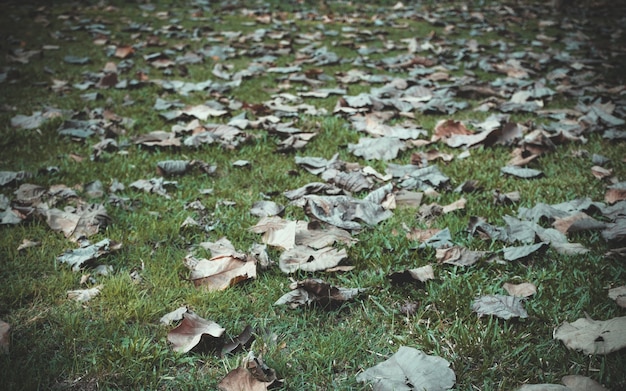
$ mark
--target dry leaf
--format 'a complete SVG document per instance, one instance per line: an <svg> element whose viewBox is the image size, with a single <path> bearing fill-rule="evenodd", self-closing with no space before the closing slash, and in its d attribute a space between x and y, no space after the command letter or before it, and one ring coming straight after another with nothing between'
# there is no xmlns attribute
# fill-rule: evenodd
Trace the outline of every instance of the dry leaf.
<svg viewBox="0 0 626 391"><path fill-rule="evenodd" d="M610 289L609 288L608 294L609 298L610 298L616 301L616 304L622 308L626 308L626 285L625 285L618 287Z"/></svg>
<svg viewBox="0 0 626 391"><path fill-rule="evenodd" d="M608 354L626 347L626 317L618 317L603 321L597 321L590 318L581 318L572 323L565 322L554 331L553 337L562 341L568 348L576 350L581 350L586 354Z"/></svg>
<svg viewBox="0 0 626 391"><path fill-rule="evenodd" d="M179 321L183 319L183 315L188 312L188 307L186 306L182 306L160 318L159 323L162 325L166 326L171 324L174 322Z"/></svg>
<svg viewBox="0 0 626 391"><path fill-rule="evenodd" d="M266 391L276 380L275 371L267 366L260 357L254 357L252 350L243 361L242 366L232 371L223 379L218 384L218 389L222 391Z"/></svg>
<svg viewBox="0 0 626 391"><path fill-rule="evenodd" d="M293 248L282 253L279 259L279 266L282 271L286 273L292 273L301 270L309 272L324 270L335 267L344 259L348 257L345 249L340 250L330 247L321 248L317 250L307 246L302 245L298 245Z"/></svg>
<svg viewBox="0 0 626 391"><path fill-rule="evenodd" d="M504 283L503 287L511 296L522 297L528 297L533 295L538 291L535 285L531 283L512 284L507 282L508 283Z"/></svg>
<svg viewBox="0 0 626 391"><path fill-rule="evenodd" d="M385 361L367 369L356 377L357 381L370 384L377 391L409 391L434 390L443 391L451 389L456 381L455 373L450 367L450 363L441 357L428 355L421 351L410 347L401 346L395 354Z"/></svg>
<svg viewBox="0 0 626 391"><path fill-rule="evenodd" d="M73 290L67 291L67 298L75 300L79 302L86 302L99 295L103 286L99 285L92 288L86 289L77 290Z"/></svg>
<svg viewBox="0 0 626 391"><path fill-rule="evenodd" d="M470 266L491 253L487 251L475 251L459 246L454 246L447 248L437 248L435 256L438 262L460 266Z"/></svg>
<svg viewBox="0 0 626 391"><path fill-rule="evenodd" d="M229 255L222 255L207 259L203 259L198 262L192 270L190 278L196 287L205 287L209 290L213 291L218 290L223 290L240 282L256 277L256 259L245 260Z"/></svg>
<svg viewBox="0 0 626 391"><path fill-rule="evenodd" d="M485 295L475 300L472 305L472 310L480 316L487 315L493 315L503 319L508 319L516 317L523 318L527 318L528 314L523 307L520 297L500 295Z"/></svg>
<svg viewBox="0 0 626 391"><path fill-rule="evenodd" d="M10 343L10 328L11 328L9 324L1 320L0 321L0 354L7 354L9 353Z"/></svg>
<svg viewBox="0 0 626 391"><path fill-rule="evenodd" d="M333 286L319 279L307 279L290 285L292 291L285 294L274 303L274 305L283 305L287 304L293 308L303 305L319 304L323 306L331 306L338 305L344 302L352 299L366 290L363 288L345 288Z"/></svg>
<svg viewBox="0 0 626 391"><path fill-rule="evenodd" d="M219 338L224 333L225 329L215 322L204 319L192 312L189 311L183 314L183 318L180 324L166 335L168 340L172 345L174 351L181 353L186 353L199 344L203 338Z"/></svg>

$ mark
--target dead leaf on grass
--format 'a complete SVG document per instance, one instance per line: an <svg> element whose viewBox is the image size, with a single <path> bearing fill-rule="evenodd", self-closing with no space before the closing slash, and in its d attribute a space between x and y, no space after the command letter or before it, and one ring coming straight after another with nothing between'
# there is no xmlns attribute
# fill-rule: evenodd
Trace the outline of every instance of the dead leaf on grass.
<svg viewBox="0 0 626 391"><path fill-rule="evenodd" d="M594 380L588 377L580 375L566 375L561 380L564 385L568 387L569 390L574 391L609 391L600 384Z"/></svg>
<svg viewBox="0 0 626 391"><path fill-rule="evenodd" d="M408 269L400 272L394 272L389 275L390 280L395 283L408 282L418 282L423 284L427 281L435 278L433 269L431 265L427 265L422 267L412 269Z"/></svg>
<svg viewBox="0 0 626 391"><path fill-rule="evenodd" d="M261 357L255 357L252 350L243 361L241 366L233 370L224 378L218 384L218 389L222 391L266 391L276 380L276 376L275 371L266 365L263 361Z"/></svg>
<svg viewBox="0 0 626 391"><path fill-rule="evenodd" d="M566 322L554 330L553 338L560 340L570 349L581 350L586 354L600 354L604 355L622 349L626 346L626 317L617 317L604 321L600 321L589 318L581 318L572 323Z"/></svg>
<svg viewBox="0 0 626 391"><path fill-rule="evenodd" d="M470 250L467 248L459 246L455 246L447 248L440 248L436 249L436 260L440 263L450 264L458 266L470 266L489 255L490 251L478 251Z"/></svg>
<svg viewBox="0 0 626 391"><path fill-rule="evenodd" d="M543 171L527 168L523 168L515 166L506 166L501 168L501 173L525 179L537 178L543 175Z"/></svg>
<svg viewBox="0 0 626 391"><path fill-rule="evenodd" d="M222 255L207 259L200 259L191 270L190 278L196 287L204 287L211 291L222 290L249 279L256 278L256 260L251 258L242 259L232 255Z"/></svg>
<svg viewBox="0 0 626 391"><path fill-rule="evenodd" d="M507 320L513 318L527 318L528 314L523 307L522 301L519 297L502 295L486 295L478 298L472 303L472 311L476 312L479 317L486 315L492 315Z"/></svg>
<svg viewBox="0 0 626 391"><path fill-rule="evenodd" d="M72 267L72 271L78 271L82 268L88 266L93 266L96 260L112 252L120 249L122 245L121 243L117 243L108 239L104 239L91 245L88 241L84 242L82 247L74 250L66 250L61 256L57 257L57 262L65 263Z"/></svg>
<svg viewBox="0 0 626 391"><path fill-rule="evenodd" d="M367 289L363 288L346 288L333 286L319 279L306 279L306 280L295 282L290 285L291 291L285 294L274 303L274 305L289 305L292 309L302 305L318 304L324 307L339 305L356 297Z"/></svg>
<svg viewBox="0 0 626 391"><path fill-rule="evenodd" d="M505 260L509 261L513 261L523 259L540 250L544 249L548 244L544 242L540 242L535 244L513 247L505 247L503 250L503 256Z"/></svg>
<svg viewBox="0 0 626 391"><path fill-rule="evenodd" d="M512 284L507 282L503 284L503 288L512 296L521 297L528 297L533 295L538 291L535 285L531 283Z"/></svg>
<svg viewBox="0 0 626 391"><path fill-rule="evenodd" d="M162 325L167 326L175 322L179 321L183 319L183 315L188 312L188 307L186 306L181 306L175 310L168 313L160 318L159 323Z"/></svg>
<svg viewBox="0 0 626 391"><path fill-rule="evenodd" d="M203 339L207 339L210 345L216 339L221 337L225 329L215 322L205 319L190 311L184 313L181 323L167 334L167 340L172 344L173 350L180 353L184 353L188 352L199 344Z"/></svg>
<svg viewBox="0 0 626 391"><path fill-rule="evenodd" d="M456 381L456 375L450 367L450 363L441 357L428 355L417 349L405 346L401 346L395 354L385 361L367 369L356 377L357 381L370 384L377 391L400 391L436 390L443 391L451 389Z"/></svg>
<svg viewBox="0 0 626 391"><path fill-rule="evenodd" d="M67 295L68 299L71 299L80 302L87 302L101 293L102 285L99 285L92 288L87 289L73 290L67 291Z"/></svg>
<svg viewBox="0 0 626 391"><path fill-rule="evenodd" d="M9 353L10 345L10 333L11 325L1 320L0 321L0 354L7 354Z"/></svg>
<svg viewBox="0 0 626 391"><path fill-rule="evenodd" d="M616 301L616 304L622 308L626 308L626 285L622 285L624 286L621 286L609 289L608 294L609 298L610 298Z"/></svg>
<svg viewBox="0 0 626 391"><path fill-rule="evenodd" d="M301 245L297 245L291 249L284 251L279 258L279 268L285 273L292 273L301 270L309 272L325 270L335 267L344 259L348 257L345 249L340 250L330 247L321 248L317 250L307 246Z"/></svg>

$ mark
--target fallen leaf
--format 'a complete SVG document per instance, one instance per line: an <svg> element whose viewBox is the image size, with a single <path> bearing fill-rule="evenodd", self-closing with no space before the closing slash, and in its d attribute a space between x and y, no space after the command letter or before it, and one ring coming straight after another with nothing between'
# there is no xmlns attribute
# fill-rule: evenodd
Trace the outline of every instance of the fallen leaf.
<svg viewBox="0 0 626 391"><path fill-rule="evenodd" d="M224 344L221 351L221 356L226 355L250 346L254 340L254 335L252 327L248 324L241 333L237 336L232 339L231 342Z"/></svg>
<svg viewBox="0 0 626 391"><path fill-rule="evenodd" d="M351 300L367 289L363 288L346 288L333 286L319 279L308 279L296 282L290 285L291 291L285 294L276 301L273 305L289 305L292 309L302 305L320 304L322 307L339 305L346 301Z"/></svg>
<svg viewBox="0 0 626 391"><path fill-rule="evenodd" d="M222 391L263 391L268 390L271 385L276 381L276 376L275 371L267 366L260 357L254 357L252 350L243 361L241 366L229 372L227 376L218 383L218 389Z"/></svg>
<svg viewBox="0 0 626 391"><path fill-rule="evenodd" d="M0 354L7 354L9 353L10 343L10 332L11 326L7 323L1 320L0 321Z"/></svg>
<svg viewBox="0 0 626 391"><path fill-rule="evenodd" d="M29 248L38 246L42 243L38 241L33 241L25 238L19 246L18 245L17 251L19 251Z"/></svg>
<svg viewBox="0 0 626 391"><path fill-rule="evenodd" d="M448 361L438 356L430 356L419 350L409 347L401 346L395 354L385 361L367 369L356 376L357 381L370 384L375 391L419 391L423 390L442 391L451 389L456 381L456 376Z"/></svg>
<svg viewBox="0 0 626 391"><path fill-rule="evenodd" d="M521 297L528 297L533 295L538 291L535 285L531 283L512 284L507 282L503 284L503 288L512 296Z"/></svg>
<svg viewBox="0 0 626 391"><path fill-rule="evenodd" d="M300 270L309 272L325 270L337 266L343 259L347 258L347 253L345 249L337 249L330 247L321 248L317 250L307 246L302 245L298 245L283 252L279 259L279 268L285 273L292 273Z"/></svg>
<svg viewBox="0 0 626 391"><path fill-rule="evenodd" d="M521 178L526 179L533 178L537 178L543 175L543 171L527 168L523 168L515 166L506 166L501 168L501 172L504 174L510 175Z"/></svg>
<svg viewBox="0 0 626 391"><path fill-rule="evenodd" d="M609 289L608 294L609 298L616 301L616 304L622 308L626 308L626 285L622 285L624 286L621 286Z"/></svg>
<svg viewBox="0 0 626 391"><path fill-rule="evenodd" d="M389 275L389 277L392 281L396 283L405 282L417 282L424 283L429 280L434 279L434 271L431 265L427 265L422 267L412 269L408 269L400 272L394 272Z"/></svg>
<svg viewBox="0 0 626 391"><path fill-rule="evenodd" d="M172 345L174 351L181 353L186 353L195 347L204 339L212 340L221 337L225 330L218 324L212 321L207 320L190 311L183 314L183 318L180 324L167 333L167 339Z"/></svg>
<svg viewBox="0 0 626 391"><path fill-rule="evenodd" d="M600 384L594 380L588 377L580 375L566 375L561 380L564 385L568 387L569 390L574 391L609 391Z"/></svg>
<svg viewBox="0 0 626 391"><path fill-rule="evenodd" d="M435 257L439 263L451 264L458 266L470 266L489 255L491 253L487 251L478 251L470 250L464 247L457 246L446 248L437 248Z"/></svg>
<svg viewBox="0 0 626 391"><path fill-rule="evenodd" d="M108 239L104 239L94 244L92 244L85 242L83 246L74 250L67 250L61 255L57 257L57 262L65 263L72 267L72 271L78 271L82 268L88 266L92 266L95 261L101 257L107 255L111 252L119 250L123 244L117 243Z"/></svg>
<svg viewBox="0 0 626 391"><path fill-rule="evenodd" d="M222 290L249 279L256 278L256 260L252 259L246 260L230 255L221 255L208 259L202 259L192 268L190 278L196 287L204 287L211 291Z"/></svg>
<svg viewBox="0 0 626 391"><path fill-rule="evenodd" d="M548 245L544 242L540 242L535 244L522 246L512 247L507 247L503 249L503 255L505 260L509 261L513 261L525 258L538 251L545 248Z"/></svg>
<svg viewBox="0 0 626 391"><path fill-rule="evenodd" d="M186 306L182 306L160 318L159 323L162 325L167 326L175 322L179 321L183 319L183 315L188 312L188 307Z"/></svg>
<svg viewBox="0 0 626 391"><path fill-rule="evenodd" d="M604 321L599 321L588 318L581 318L572 323L566 322L554 330L553 338L560 340L570 349L581 350L586 354L608 354L626 347L626 317L617 317Z"/></svg>
<svg viewBox="0 0 626 391"><path fill-rule="evenodd" d="M87 302L101 293L102 285L99 285L92 288L87 289L73 290L67 291L67 298L80 302Z"/></svg>
<svg viewBox="0 0 626 391"><path fill-rule="evenodd" d="M472 311L476 312L479 316L488 315L492 315L506 320L517 317L522 318L527 318L528 314L523 307L520 297L500 295L486 295L475 299L472 305Z"/></svg>
<svg viewBox="0 0 626 391"><path fill-rule="evenodd" d="M252 206L250 213L255 216L260 217L266 217L280 215L284 210L284 206L276 203L272 201L256 201Z"/></svg>

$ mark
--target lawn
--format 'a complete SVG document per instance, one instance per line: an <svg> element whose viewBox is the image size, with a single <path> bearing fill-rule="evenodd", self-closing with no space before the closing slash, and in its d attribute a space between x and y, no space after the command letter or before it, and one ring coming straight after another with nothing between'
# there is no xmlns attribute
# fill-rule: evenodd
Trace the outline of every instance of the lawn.
<svg viewBox="0 0 626 391"><path fill-rule="evenodd" d="M536 2L430 2L262 1L212 2L200 0L137 2L106 1L4 2L0 6L0 286L0 380L7 390L59 389L80 390L113 389L335 390L400 389L510 390L533 384L560 384L562 389L588 389L570 382L582 379L612 390L626 390L625 310L626 150L625 10L618 2L588 1L571 8ZM400 378L383 367L380 384L368 377L371 368L390 359ZM598 321L575 335L563 333L580 318ZM418 376L427 371L435 374L430 381Z"/></svg>

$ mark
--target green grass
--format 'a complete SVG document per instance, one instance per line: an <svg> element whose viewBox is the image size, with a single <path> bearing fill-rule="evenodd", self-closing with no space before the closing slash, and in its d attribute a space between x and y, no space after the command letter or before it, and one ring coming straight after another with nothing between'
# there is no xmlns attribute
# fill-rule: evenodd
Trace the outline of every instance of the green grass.
<svg viewBox="0 0 626 391"><path fill-rule="evenodd" d="M203 258L211 254L196 248L199 243L226 237L242 252L262 238L248 230L259 220L248 212L255 201L265 198L288 204L282 193L320 179L295 165L294 156L338 157L385 171L386 162L362 160L348 153L347 146L361 138L340 115L294 117L295 126L319 132L302 151L276 154L279 137L262 130L248 129L254 137L233 150L215 144L194 148L148 148L132 144L132 137L156 130L170 130L174 122L167 122L152 108L157 97L196 105L215 98L260 105L271 96L281 74L266 74L243 80L242 85L222 94L193 93L183 97L148 83L140 88L98 90L104 99L86 102L79 97L84 93L70 86L84 81L84 72L99 72L107 61L121 61L106 55L107 46L95 46L91 32L73 27L102 23L111 33L109 44L140 44L152 33L165 45L137 49L134 68L119 77L132 79L137 71L145 70L150 78L192 81L219 80L210 73L217 61L234 65L233 72L247 68L256 58L238 51L250 48L254 41L230 42L220 32L241 31L244 36L260 28L287 30L286 40L292 42L292 52L277 59L276 66L292 65L304 43L294 42L301 35L352 27L375 32L357 36L353 46L340 36L324 36L321 45L352 61L322 68L327 77L356 68L375 74L406 77L408 72L354 66L358 45L382 48L384 43L415 37L421 42L432 32L432 43L447 47L441 58L448 65L462 46L455 40L474 38L486 49L479 57L501 53L493 41L506 40L512 53L530 47L538 55L545 50L528 45L539 32L562 37L573 31L538 25L541 19L560 19L535 1L524 10L540 13L540 17L500 21L499 2L471 5L468 12L456 3L424 2L413 15L391 10L395 2L387 1L369 5L328 1L335 21L293 19L294 12L314 9L319 3L248 2L229 11L216 2L197 20L190 16L199 6L194 2L156 1L154 11L139 9L139 3L109 2L113 10L93 1L79 7L75 3L9 2L0 6L0 47L5 55L19 47L29 51L47 45L60 45L21 65L2 56L0 66L9 76L0 85L0 171L29 171L36 174L25 181L47 187L61 183L75 189L85 202L105 203L113 224L90 239L93 243L106 237L124 244L121 249L100 261L115 268L112 275L94 277L104 286L101 295L82 305L66 299L66 291L80 288L80 276L55 258L75 245L38 218L14 226L0 225L0 318L11 325L10 353L0 356L0 380L8 390L61 389L151 389L174 390L216 389L218 381L240 364L245 352L219 357L209 353L176 354L165 340L170 327L159 326L160 317L182 305L225 327L230 338L251 324L259 333L251 348L285 380L284 390L349 390L369 388L356 382L356 374L384 360L404 344L447 359L457 375L456 390L512 390L526 383L560 383L561 376L582 373L614 390L626 388L625 351L592 357L569 349L551 337L555 326L586 316L602 320L626 315L607 295L607 289L626 283L623 260L603 257L609 247L597 233L580 233L569 238L592 249L587 255L563 256L550 249L527 260L503 264L482 262L466 268L436 264L434 250L416 250L418 243L406 239L404 228L428 228L413 209L397 209L392 218L357 234L359 242L348 250L348 263L356 267L348 273L294 273L293 278L317 277L339 286L369 288L361 297L333 309L315 307L294 309L273 306L292 281L276 267L260 271L256 279L216 293L194 288L182 259L192 250ZM465 196L467 207L432 221L432 228L449 228L455 242L473 249L500 251L502 244L483 242L466 234L469 216L480 216L500 226L505 215L517 215L518 208L588 197L602 202L606 184L591 176L591 159L574 157L579 149L608 156L615 178L626 178L625 142L609 142L592 133L586 143L565 143L529 165L547 173L542 179L524 180L501 176L500 169L510 158L510 147L472 148L470 157L436 165L449 177L451 190L468 179L478 180L484 189ZM99 161L89 159L97 137L77 142L56 134L62 119L49 120L37 130L15 129L9 123L16 114L29 115L48 106L88 115L101 107L134 121L117 139L121 151L105 152ZM530 318L506 321L487 317L479 318L471 310L472 300L479 295L503 293L503 282L533 282L539 291L524 303ZM175 179L178 186L167 188L171 199L130 189L131 182L156 176L156 163L168 159L200 160L218 166L214 176L193 172ZM148 65L142 55L174 49L172 57L213 45L236 45L237 56L223 61L209 58L202 64L187 66L187 77L174 67L171 76ZM107 204L107 196L90 200L81 187L98 178L107 189L115 178L127 186L119 195L129 199L124 207ZM421 287L391 284L388 273L433 264L436 279ZM451 115L425 115L415 110L415 125L431 131L441 118L481 122L490 114L467 110ZM602 64L588 64L601 75L595 82L609 86L624 85L623 75L616 71L624 59L623 53ZM282 26L254 24L254 16L243 11L266 8L284 12ZM492 189L521 192L519 204L504 206L493 204ZM607 39L606 31L593 29L593 19L575 25L594 42ZM477 79L487 83L504 76L457 64L456 77L471 69ZM345 87L352 96L382 85L359 83L342 86L332 79L324 87ZM548 108L575 108L576 98L562 93L546 104ZM423 203L449 204L462 196L444 189L438 198L425 198ZM213 229L179 228L187 216L205 219ZM332 113L338 96L303 101ZM309 219L300 207L286 205L285 219ZM452 32L421 19L427 13L457 27ZM74 65L63 62L65 55L90 56L91 64ZM48 89L53 78L68 81L70 88L61 94ZM370 62L405 53L398 48L368 56ZM510 121L542 123L534 114L513 114ZM400 311L402 303L418 301L418 311L408 316ZM483 11L486 25L465 18L469 11ZM154 28L150 33L124 30L132 22ZM167 36L166 26L179 25L188 36ZM564 64L550 63L538 68L536 79ZM415 149L402 152L392 163L408 164ZM208 210L202 212L185 209L186 204L199 199ZM0 192L12 200L19 183L1 187ZM18 251L23 239L39 240L42 245ZM243 110L206 122L225 123ZM304 84L294 82L286 92L295 94ZM603 93L604 100L619 101L618 93ZM460 154L440 143L427 147ZM233 161L249 160L250 167L232 167ZM135 283L129 273L138 269L143 281ZM190 37L196 28L203 28L200 40ZM38 170L56 166L59 172L46 173ZM170 12L163 20L155 16L160 11ZM270 248L272 259L277 260L280 252ZM175 51L176 44L188 44L183 51ZM71 199L56 207L76 205ZM302 63L305 71L319 66ZM266 38L262 43L277 44L277 40ZM204 195L198 190L209 188L214 192ZM480 34L482 26L496 28ZM562 41L551 47L564 50ZM585 57L584 48L574 54Z"/></svg>

